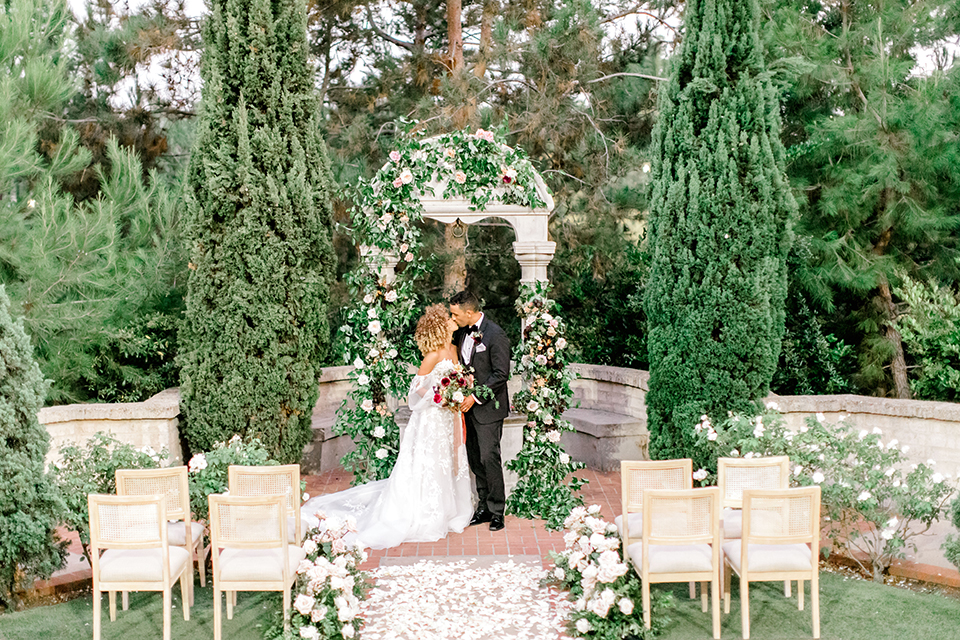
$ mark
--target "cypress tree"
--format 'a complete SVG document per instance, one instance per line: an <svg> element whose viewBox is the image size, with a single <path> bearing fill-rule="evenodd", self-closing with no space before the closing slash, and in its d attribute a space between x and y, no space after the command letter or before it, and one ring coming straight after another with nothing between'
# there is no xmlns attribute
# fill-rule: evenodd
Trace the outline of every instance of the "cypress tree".
<svg viewBox="0 0 960 640"><path fill-rule="evenodd" d="M42 407L48 384L33 358L30 340L23 327L22 319L14 319L11 314L11 304L4 287L0 284L0 602L16 605L15 594L19 580L41 576L48 577L63 564L64 548L56 533L64 508L55 485L44 470L50 437L37 421L37 411Z"/></svg>
<svg viewBox="0 0 960 640"><path fill-rule="evenodd" d="M643 301L648 320L650 387L647 402L652 455L657 458L698 456L693 446L693 428L702 414L725 416L727 411L751 411L766 394L777 364L783 330L787 254L795 205L785 176L777 97L765 68L759 36L760 14L758 0L691 0L686 4L684 40L675 58L670 79L659 95L659 120L655 128L650 231L652 265Z"/></svg>
<svg viewBox="0 0 960 640"><path fill-rule="evenodd" d="M181 389L188 447L198 452L234 435L259 438L279 461L297 462L310 436L310 417L317 395L318 368L329 347L327 305L334 261L331 239L332 210L329 160L321 133L313 70L308 61L305 4L291 0L213 0L203 28L204 50L200 69L204 87L197 142L190 161L186 229L191 252L186 318L181 333Z"/></svg>

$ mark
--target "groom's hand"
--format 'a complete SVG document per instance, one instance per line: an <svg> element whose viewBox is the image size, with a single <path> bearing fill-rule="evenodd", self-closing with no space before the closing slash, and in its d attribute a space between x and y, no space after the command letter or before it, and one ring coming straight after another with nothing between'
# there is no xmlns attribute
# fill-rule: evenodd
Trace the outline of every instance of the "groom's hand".
<svg viewBox="0 0 960 640"><path fill-rule="evenodd" d="M461 411L466 412L470 410L476 401L475 397L472 395L467 398L461 404Z"/></svg>

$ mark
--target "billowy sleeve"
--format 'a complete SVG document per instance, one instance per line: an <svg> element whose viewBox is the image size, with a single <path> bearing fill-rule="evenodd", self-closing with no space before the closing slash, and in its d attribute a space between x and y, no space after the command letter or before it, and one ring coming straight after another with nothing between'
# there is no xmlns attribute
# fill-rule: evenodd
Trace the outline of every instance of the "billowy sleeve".
<svg viewBox="0 0 960 640"><path fill-rule="evenodd" d="M408 397L408 405L412 411L420 411L425 409L434 404L433 375L428 375L424 376L416 375L412 380Z"/></svg>

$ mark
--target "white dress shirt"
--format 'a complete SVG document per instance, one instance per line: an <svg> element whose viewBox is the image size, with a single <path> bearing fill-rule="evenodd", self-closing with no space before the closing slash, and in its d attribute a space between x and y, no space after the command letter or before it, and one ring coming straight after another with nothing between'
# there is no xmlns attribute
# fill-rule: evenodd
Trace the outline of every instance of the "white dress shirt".
<svg viewBox="0 0 960 640"><path fill-rule="evenodd" d="M474 348L474 341L468 332L463 341L461 347L461 355L465 364L469 365ZM484 316L481 312L480 317L476 323L473 323L478 327L477 332L482 323Z"/></svg>

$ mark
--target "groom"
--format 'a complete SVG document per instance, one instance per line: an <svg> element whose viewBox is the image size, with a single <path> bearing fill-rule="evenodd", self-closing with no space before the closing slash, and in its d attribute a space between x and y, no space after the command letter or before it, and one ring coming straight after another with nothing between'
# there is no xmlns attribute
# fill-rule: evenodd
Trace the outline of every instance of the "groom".
<svg viewBox="0 0 960 640"><path fill-rule="evenodd" d="M460 328L455 332L453 338L463 364L473 368L476 384L488 387L493 393L493 397L479 400L471 394L462 404L466 425L466 446L469 466L475 477L479 502L470 524L489 523L491 532L504 529L505 494L500 445L504 418L509 414L509 402L507 384L510 374L510 342L503 330L484 315L480 308L479 300L473 293L462 291L450 298L450 313Z"/></svg>

